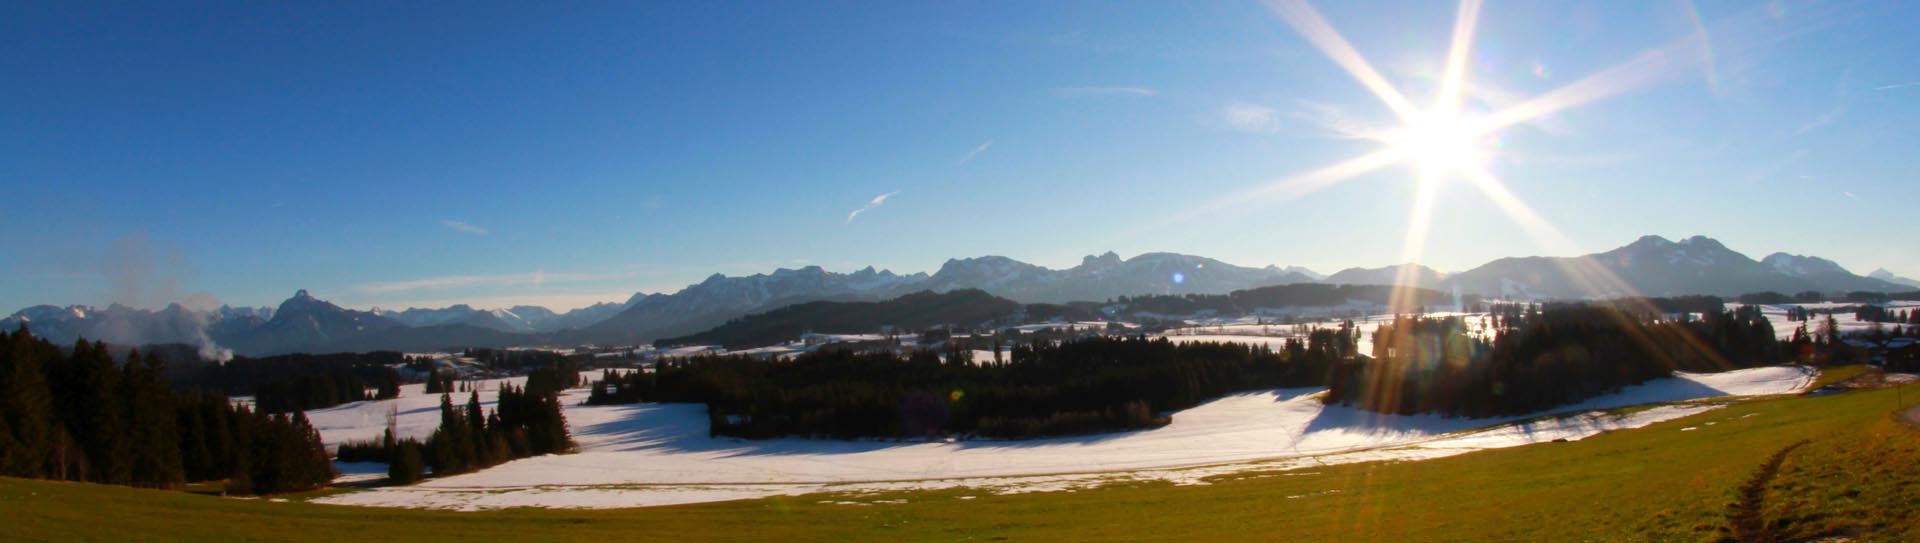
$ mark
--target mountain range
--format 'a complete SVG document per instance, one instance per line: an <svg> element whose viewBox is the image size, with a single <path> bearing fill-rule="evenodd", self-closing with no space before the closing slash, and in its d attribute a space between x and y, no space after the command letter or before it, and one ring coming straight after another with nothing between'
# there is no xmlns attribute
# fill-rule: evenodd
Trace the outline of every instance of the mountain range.
<svg viewBox="0 0 1920 543"><path fill-rule="evenodd" d="M194 310L175 304L157 311L113 305L101 310L88 306L32 306L0 320L0 328L12 329L27 323L36 334L64 344L80 337L124 344L179 343L199 345L210 358L227 350L247 355L380 349L423 350L462 346L633 344L702 332L743 316L816 301L875 302L923 291L944 292L971 289L1026 304L1109 300L1123 296L1209 294L1296 283L1375 285L1396 284L1497 297L1542 299L1704 294L1730 297L1754 291L1798 292L1901 291L1920 288L1920 283L1879 270L1863 278L1823 258L1775 253L1757 261L1702 235L1675 241L1647 235L1618 249L1576 257L1515 257L1498 259L1467 271L1445 274L1418 264L1346 269L1324 277L1299 267L1243 267L1200 256L1152 252L1124 260L1114 253L1086 256L1078 266L1056 270L1000 256L948 260L936 273L899 274L870 267L850 273L829 272L815 265L735 278L717 274L672 294L636 294L623 303L606 302L560 314L534 305L484 310L465 305L435 308L351 310L315 298L303 289L277 307Z"/></svg>
<svg viewBox="0 0 1920 543"><path fill-rule="evenodd" d="M1907 287L1920 288L1920 280L1898 276L1883 268L1880 268L1868 274L1868 277Z"/></svg>

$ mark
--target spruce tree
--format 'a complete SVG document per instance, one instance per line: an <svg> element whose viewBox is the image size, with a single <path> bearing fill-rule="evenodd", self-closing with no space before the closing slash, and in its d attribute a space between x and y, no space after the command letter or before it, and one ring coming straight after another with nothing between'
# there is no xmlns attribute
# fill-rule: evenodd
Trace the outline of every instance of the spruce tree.
<svg viewBox="0 0 1920 543"><path fill-rule="evenodd" d="M469 448L470 463L476 467L492 465L493 461L486 433L486 420L477 391L470 391L470 397L466 407L465 421L468 426L464 433L467 435L466 444Z"/></svg>
<svg viewBox="0 0 1920 543"><path fill-rule="evenodd" d="M158 358L151 352L143 358L135 351L130 353L122 368L120 395L125 409L122 418L126 423L127 432L118 438L124 440L129 463L129 482L137 487L171 488L183 482L180 442L177 434L176 415L169 392L160 379L162 371Z"/></svg>
<svg viewBox="0 0 1920 543"><path fill-rule="evenodd" d="M65 405L60 409L65 415L68 433L73 436L85 460L79 471L68 475L87 481L112 484L126 484L130 478L129 460L124 437L127 428L123 420L122 398L117 394L119 374L104 344L82 341L76 343L71 358L66 365L65 390L58 392Z"/></svg>
<svg viewBox="0 0 1920 543"><path fill-rule="evenodd" d="M56 416L52 393L45 368L58 354L51 346L35 338L24 325L11 335L0 332L0 421L7 426L0 430L0 475L20 477L46 477L52 475L54 460L51 445L56 431L64 439L65 433Z"/></svg>
<svg viewBox="0 0 1920 543"><path fill-rule="evenodd" d="M422 456L422 444L416 440L408 439L397 443L393 451L388 474L390 483L401 485L411 484L422 479L425 473L425 466Z"/></svg>

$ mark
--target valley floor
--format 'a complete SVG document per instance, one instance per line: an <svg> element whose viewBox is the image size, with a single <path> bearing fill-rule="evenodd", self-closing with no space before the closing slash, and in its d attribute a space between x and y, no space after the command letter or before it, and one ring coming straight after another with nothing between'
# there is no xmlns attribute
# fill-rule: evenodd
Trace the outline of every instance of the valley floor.
<svg viewBox="0 0 1920 543"><path fill-rule="evenodd" d="M316 501L329 504L474 510L515 507L622 508L832 492L857 495L910 490L958 490L995 494L1053 491L1156 481L1190 484L1212 477L1384 460L1416 460L1558 440L1577 440L1611 430L1640 427L1715 409L1719 402L1687 402L1707 398L1791 393L1807 387L1815 373L1803 367L1765 367L1715 374L1681 374L1556 410L1554 416L1478 419L1383 415L1319 403L1319 389L1287 389L1234 395L1176 413L1168 426L1144 431L1033 440L942 443L787 439L756 441L709 437L703 406L679 404L582 406L585 390L568 391L566 413L581 453L522 459L479 472L435 479L409 487L387 487L327 496ZM391 409L403 436L425 436L438 421L438 396L424 396L415 386L396 400L358 403L308 413L328 443L379 436ZM1614 410L1647 404L1663 404L1646 408Z"/></svg>
<svg viewBox="0 0 1920 543"><path fill-rule="evenodd" d="M245 500L163 491L0 478L0 539L24 541L340 541L376 535L386 540L589 541L615 540L840 541L1060 540L1653 541L1821 540L1913 541L1920 532L1920 433L1892 416L1920 400L1920 389L1899 392L1881 387L1821 395L1773 396L1730 401L1723 408L1569 442L1489 450L1418 462L1368 462L1207 477L1205 485L1119 484L1076 492L1045 492L1004 495L965 489L830 493L623 510L514 509L472 512L332 506L309 503L315 495ZM1820 385L1842 378L1823 375Z"/></svg>

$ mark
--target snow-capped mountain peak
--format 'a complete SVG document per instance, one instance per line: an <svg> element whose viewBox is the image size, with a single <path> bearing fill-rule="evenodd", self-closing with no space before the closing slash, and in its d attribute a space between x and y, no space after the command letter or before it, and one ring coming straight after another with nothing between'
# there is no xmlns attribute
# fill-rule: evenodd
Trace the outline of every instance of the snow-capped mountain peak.
<svg viewBox="0 0 1920 543"><path fill-rule="evenodd" d="M1804 277L1817 274L1840 273L1850 273L1835 262L1823 258L1800 255L1794 255L1782 252L1775 252L1763 258L1761 262L1776 272L1793 277Z"/></svg>
<svg viewBox="0 0 1920 543"><path fill-rule="evenodd" d="M1869 274L1868 277L1899 285L1916 288L1920 288L1920 280L1910 278L1897 275L1884 268L1878 268Z"/></svg>

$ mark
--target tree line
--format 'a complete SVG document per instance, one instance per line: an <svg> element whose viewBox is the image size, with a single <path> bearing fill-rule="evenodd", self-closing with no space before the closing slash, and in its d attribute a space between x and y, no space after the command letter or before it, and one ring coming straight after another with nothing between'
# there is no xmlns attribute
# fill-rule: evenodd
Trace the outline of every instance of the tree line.
<svg viewBox="0 0 1920 543"><path fill-rule="evenodd" d="M284 381L269 383L258 388L255 393L255 408L268 413L283 413L325 408L351 402L397 398L399 394L400 375L389 367L369 391L370 385L354 374L340 374L304 375Z"/></svg>
<svg viewBox="0 0 1920 543"><path fill-rule="evenodd" d="M921 438L955 436L1021 438L1147 428L1167 423L1164 412L1187 408L1228 393L1266 388L1320 385L1339 356L1351 354L1355 330L1347 327L1315 330L1304 340L1290 340L1278 351L1261 345L1100 336L1059 342L1039 341L1014 345L1005 360L989 362L927 350L904 353L824 348L785 361L713 355L661 360L652 371L606 372L594 384L587 403L694 402L707 405L711 434L752 438L791 436Z"/></svg>
<svg viewBox="0 0 1920 543"><path fill-rule="evenodd" d="M1785 359L1771 326L1756 306L1743 306L1728 312L1703 301L1654 304L1619 300L1601 303L1562 303L1504 307L1482 321L1484 333L1475 332L1465 318L1402 316L1375 331L1372 358L1343 361L1333 373L1323 402L1391 414L1436 414L1477 418L1532 413L1614 392L1628 386L1671 375L1673 371L1717 371L1775 363ZM1691 309L1716 308L1695 319L1690 312L1667 313L1681 306Z"/></svg>
<svg viewBox="0 0 1920 543"><path fill-rule="evenodd" d="M397 352L384 351L365 353L295 354L257 358L239 357L225 363L201 367L185 379L174 382L175 388L215 392L225 395L254 395L256 409L270 413L286 413L330 407L350 402L397 397L404 380L394 367L410 363L414 359Z"/></svg>
<svg viewBox="0 0 1920 543"><path fill-rule="evenodd" d="M1454 300L1451 295L1431 289L1370 285L1334 285L1314 283L1297 283L1239 290L1223 295L1202 294L1122 296L1111 302L1124 306L1127 313L1144 312L1166 315L1189 315L1208 310L1224 314L1243 314L1262 309L1294 307L1320 307L1337 306L1359 300L1386 305L1397 290L1408 294L1416 305L1452 304ZM1479 302L1479 296L1469 296L1463 303L1473 305Z"/></svg>
<svg viewBox="0 0 1920 543"><path fill-rule="evenodd" d="M436 477L478 470L519 458L570 451L573 446L558 395L563 389L577 386L577 370L571 381L556 375L562 368L539 368L532 371L524 388L500 383L495 409L490 414L483 409L478 390L468 387L468 399L463 406L456 405L450 392L441 393L440 424L426 440L397 438L392 419L383 437L375 441L342 443L337 456L341 461L389 463L389 479L396 484L407 484L423 479L429 471Z"/></svg>
<svg viewBox="0 0 1920 543"><path fill-rule="evenodd" d="M1885 306L1873 305L1860 305L1855 310L1855 316L1858 321L1885 323L1899 323L1920 325L1920 311L1896 310Z"/></svg>
<svg viewBox="0 0 1920 543"><path fill-rule="evenodd" d="M335 475L319 435L301 413L271 415L232 403L222 394L175 394L163 377L164 368L157 355L131 352L118 364L103 343L79 341L68 352L32 335L24 326L16 332L0 332L0 475L171 489L185 483L228 479L228 492L262 494L306 490L324 485Z"/></svg>
<svg viewBox="0 0 1920 543"><path fill-rule="evenodd" d="M707 405L711 434L755 438L790 436L843 438L968 436L1018 438L1144 428L1166 423L1161 413L1186 408L1230 392L1279 387L1328 386L1324 402L1386 413L1486 417L1532 413L1598 396L1679 371L1721 371L1784 361L1788 355L1758 306L1729 309L1716 297L1618 299L1596 302L1536 304L1489 304L1489 314L1475 318L1401 316L1377 329L1371 354L1357 352L1358 331L1348 322L1336 328L1317 328L1277 349L1229 343L1177 343L1164 339L1100 336L1060 341L1031 341L1012 345L1007 357L978 362L962 352L822 349L782 361L712 355L662 360L650 371L606 371L594 384L587 403L693 402Z"/></svg>

